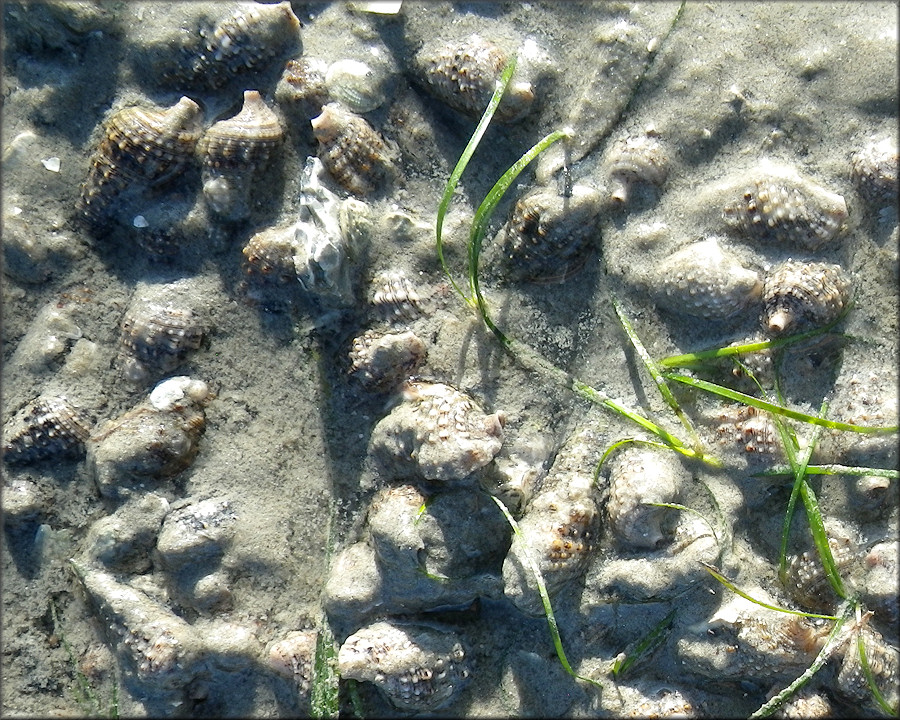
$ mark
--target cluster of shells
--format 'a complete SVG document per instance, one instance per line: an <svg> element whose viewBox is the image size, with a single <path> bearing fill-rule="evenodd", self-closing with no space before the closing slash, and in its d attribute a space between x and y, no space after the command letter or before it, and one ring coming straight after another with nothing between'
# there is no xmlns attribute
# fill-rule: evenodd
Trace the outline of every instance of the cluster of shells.
<svg viewBox="0 0 900 720"><path fill-rule="evenodd" d="M372 206L403 182L401 151L388 121L398 80L394 67L376 55L330 60L296 52L301 26L289 3L237 3L216 20L172 39L173 52L147 47L148 72L181 97L171 105L135 104L111 111L99 130L75 213L98 240L114 227L134 228L133 238L150 254L175 253L193 206L181 207L182 193L193 191L209 225L232 239L229 258L245 274L240 293L270 311L304 304L318 316L358 323L340 358L349 382L384 411L366 441L375 480L358 533L335 557L325 582L324 607L338 643L339 676L373 684L396 711L432 713L457 700L474 676L477 645L455 616L481 598L502 599L530 617L544 611L533 570L536 566L553 601L580 585L614 592L647 566L647 583L697 584L701 562L714 562L718 550L710 531L675 511L691 480L682 462L644 444L620 449L595 473L607 437L581 425L553 452L519 460L504 444L507 419L473 387L456 386L428 365L428 334L437 293L404 267L366 266L377 224ZM189 374L191 361L216 341L204 289L184 277L172 282L137 282L119 320L114 370L140 398L129 409L97 423L98 408L84 407L68 393L49 390L21 406L4 428L3 456L10 466L85 455L87 470L111 512L93 523L72 566L136 695L148 688L177 706L191 682L239 657L291 682L305 699L310 695L319 633L294 627L263 647L247 626L225 620L236 583L228 556L239 542L241 510L228 496L183 496L178 480L200 454L213 387ZM792 166L762 160L734 176L699 189L693 240L674 239L624 278L666 312L706 322L759 314L766 338L827 326L849 310L854 281L847 269L816 257L838 244L849 220L845 198ZM599 256L603 223L658 204L672 172L674 154L663 133L651 127L618 135L603 147L590 177L542 172L517 194L491 246L504 282L550 284L566 282ZM694 674L749 682L794 677L806 668L825 642L822 624L727 604L700 631L677 641L678 659ZM405 72L418 90L471 121L480 117L511 54L508 42L472 34L431 40L411 54ZM896 622L897 604L887 572L892 546L863 547L857 538L834 532L831 541L838 568L852 575L867 607ZM897 148L887 140L871 143L851 155L848 174L869 203L885 203L897 193ZM539 105L546 61L530 40L495 117L501 123L520 123ZM779 440L768 416L742 408L721 413L716 431L724 443L770 457L778 452ZM790 557L784 591L807 610L833 612L838 604L812 550ZM316 148L305 161L289 215L276 220L257 212L288 143ZM840 696L861 701L867 695L853 635L846 634L831 666ZM877 678L888 685L898 677L898 652L877 628L857 623ZM9 491L13 519L35 512L30 489L20 482ZM243 88L272 68L283 70L272 90ZM54 346L79 339L80 330L50 317L60 328ZM506 504L519 525L516 535L486 490ZM617 43L637 42L627 22L613 32ZM676 691L670 703L676 713L691 705ZM224 113L205 119L208 98ZM584 144L571 148L576 161L592 151Z"/></svg>

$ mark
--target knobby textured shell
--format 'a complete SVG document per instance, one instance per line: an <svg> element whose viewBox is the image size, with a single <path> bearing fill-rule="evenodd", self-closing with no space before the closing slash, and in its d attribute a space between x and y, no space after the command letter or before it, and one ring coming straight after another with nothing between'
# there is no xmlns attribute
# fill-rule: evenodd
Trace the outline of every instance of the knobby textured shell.
<svg viewBox="0 0 900 720"><path fill-rule="evenodd" d="M840 266L834 264L797 262L789 260L776 268L765 279L763 298L765 310L765 324L770 332L777 335L801 331L810 327L821 327L837 319L848 305L851 295L851 280Z"/></svg>
<svg viewBox="0 0 900 720"><path fill-rule="evenodd" d="M789 558L784 581L786 588L794 600L806 609L815 611L832 612L839 600L832 588L817 550L811 550ZM845 569L850 565L861 561L861 555L853 543L847 538L829 537L829 544L836 568L842 577L846 577Z"/></svg>
<svg viewBox="0 0 900 720"><path fill-rule="evenodd" d="M843 197L801 176L794 168L763 161L760 166L746 173L726 188L728 198L723 208L723 218L726 224L750 239L783 243L813 250L835 238L842 228L848 216L846 204Z"/></svg>
<svg viewBox="0 0 900 720"><path fill-rule="evenodd" d="M48 458L63 456L76 456L83 452L85 439L89 436L92 423L87 414L76 407L64 397L52 396L41 396L30 403L6 423L3 429L3 458L9 464L25 464Z"/></svg>
<svg viewBox="0 0 900 720"><path fill-rule="evenodd" d="M412 321L422 316L424 312L424 303L414 285L402 271L392 271L375 276L371 284L373 290L370 303L373 308L378 319L392 324L401 325Z"/></svg>
<svg viewBox="0 0 900 720"><path fill-rule="evenodd" d="M684 247L662 260L649 274L649 292L657 304L673 312L712 319L723 319L738 313L761 296L762 283L758 273L744 266L729 253L723 250L716 238L710 238Z"/></svg>
<svg viewBox="0 0 900 720"><path fill-rule="evenodd" d="M92 158L90 172L81 189L81 196L77 208L81 216L90 223L97 225L116 210L114 204L121 196L139 194L149 187L158 186L178 176L191 162L196 144L202 132L200 107L187 97L182 97L174 106L164 109L128 107L117 112L107 121L102 139Z"/></svg>
<svg viewBox="0 0 900 720"><path fill-rule="evenodd" d="M450 702L466 684L471 674L464 647L456 634L432 624L391 621L380 621L358 630L343 643L338 654L338 669L341 677L374 683L395 708L420 713L440 708Z"/></svg>
<svg viewBox="0 0 900 720"><path fill-rule="evenodd" d="M253 181L264 168L283 138L283 131L277 116L263 101L257 90L246 90L244 94L243 107L235 117L214 123L199 140L197 149L202 161L202 176L204 196L210 208L217 214L228 220L236 220L248 217L250 210L248 202Z"/></svg>
<svg viewBox="0 0 900 720"><path fill-rule="evenodd" d="M471 397L450 386L441 383L411 382L403 387L402 402L377 424L372 434L371 444L373 452L388 466L402 476L417 475L429 480L442 481L461 480L491 461L501 448L503 435L501 414L486 414Z"/></svg>
<svg viewBox="0 0 900 720"><path fill-rule="evenodd" d="M647 134L626 137L613 145L603 164L603 172L607 178L610 199L616 204L625 204L629 201L632 186L641 183L660 187L667 179L669 159L660 140L653 134Z"/></svg>
<svg viewBox="0 0 900 720"><path fill-rule="evenodd" d="M87 461L102 495L115 498L129 495L132 485L139 485L149 479L158 481L174 476L189 466L199 450L198 442L205 429L205 407L212 398L206 383L179 375L159 383L145 400L120 416L107 422L95 430L87 440Z"/></svg>
<svg viewBox="0 0 900 720"><path fill-rule="evenodd" d="M319 144L319 156L328 171L343 188L359 196L367 195L381 188L392 172L395 154L378 132L362 117L344 108L337 103L328 103L322 109L321 114L311 120L314 135Z"/></svg>
<svg viewBox="0 0 900 720"><path fill-rule="evenodd" d="M851 177L865 198L871 202L882 203L896 201L898 192L898 166L900 159L896 140L892 138L885 138L879 141L870 142L851 156Z"/></svg>
<svg viewBox="0 0 900 720"><path fill-rule="evenodd" d="M400 333L383 333L370 329L353 340L350 355L351 366L350 373L369 389L381 391L388 391L397 387L410 378L425 360L426 350L424 342L410 330Z"/></svg>
<svg viewBox="0 0 900 720"><path fill-rule="evenodd" d="M324 105L330 101L329 92L325 82L325 74L329 68L325 61L304 56L287 61L274 93L275 100L281 110L287 114L307 121L320 114Z"/></svg>
<svg viewBox="0 0 900 720"><path fill-rule="evenodd" d="M230 14L221 18L215 26L200 29L198 42L181 49L180 57L166 74L166 79L173 83L185 83L193 86L215 88L223 86L236 76L261 70L273 59L299 44L300 22L293 12L288 1L275 4L248 2L239 3Z"/></svg>
<svg viewBox="0 0 900 720"><path fill-rule="evenodd" d="M414 71L413 78L431 94L452 108L472 117L480 117L489 103L501 73L508 60L507 54L496 44L474 33L462 41L440 42L429 43L416 54L413 60ZM514 80L508 87L495 113L495 119L504 122L513 122L525 116L533 105L534 91L530 82Z"/></svg>
<svg viewBox="0 0 900 720"><path fill-rule="evenodd" d="M747 453L770 456L783 454L783 448L778 430L769 414L749 406L740 406L735 409L730 409L720 414L717 432L723 444L736 443L740 449Z"/></svg>
<svg viewBox="0 0 900 720"><path fill-rule="evenodd" d="M595 189L584 185L575 185L570 196L561 195L549 187L538 187L517 200L508 221L495 240L502 248L507 274L511 279L544 282L558 281L567 278L583 266L599 233L600 195Z"/></svg>
<svg viewBox="0 0 900 720"><path fill-rule="evenodd" d="M205 333L205 327L199 315L190 305L187 300L166 292L166 285L151 288L145 292L136 292L121 321L120 345L119 358L124 376L131 382L141 383L170 371L183 362L189 353L201 346Z"/></svg>
<svg viewBox="0 0 900 720"><path fill-rule="evenodd" d="M892 707L897 707L900 695L900 651L894 647L879 633L865 624L859 631L862 638L869 670L885 701ZM865 673L862 667L855 633L851 633L844 647L843 660L834 685L835 690L846 699L858 703L872 701L872 693Z"/></svg>
<svg viewBox="0 0 900 720"><path fill-rule="evenodd" d="M309 693L313 676L313 670L318 632L312 629L291 632L283 638L270 644L267 649L267 661L270 668L280 675L293 680L301 694L305 697Z"/></svg>
<svg viewBox="0 0 900 720"><path fill-rule="evenodd" d="M626 448L611 460L609 497L607 509L613 532L621 543L630 548L655 548L665 539L661 525L666 509L650 503L673 503L677 497L682 479L679 462L666 454L643 448Z"/></svg>
<svg viewBox="0 0 900 720"><path fill-rule="evenodd" d="M564 585L583 574L597 538L599 527L599 513L590 474L585 473L567 478L552 488L535 495L519 523L521 536L515 535L508 555L503 565L504 593L523 612L537 616L543 611L543 606L523 553L528 553L537 562L548 593L552 597Z"/></svg>

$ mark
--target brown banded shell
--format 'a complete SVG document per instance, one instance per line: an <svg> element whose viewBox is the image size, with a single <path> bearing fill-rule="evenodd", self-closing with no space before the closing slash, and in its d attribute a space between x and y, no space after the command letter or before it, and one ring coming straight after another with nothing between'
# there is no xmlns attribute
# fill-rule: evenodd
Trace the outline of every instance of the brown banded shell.
<svg viewBox="0 0 900 720"><path fill-rule="evenodd" d="M292 10L288 1L277 3L242 2L213 26L199 29L199 42L182 50L182 56L167 74L169 81L211 88L221 87L238 75L257 72L278 56L298 46L300 22Z"/></svg>
<svg viewBox="0 0 900 720"><path fill-rule="evenodd" d="M25 464L52 457L67 456L76 456L82 453L92 425L89 417L64 397L52 396L41 396L30 403L8 421L3 430L3 458L9 464Z"/></svg>
<svg viewBox="0 0 900 720"><path fill-rule="evenodd" d="M508 55L499 46L476 33L461 41L437 42L430 43L421 49L413 59L414 77L429 93L452 108L474 118L480 117L490 101L502 71L508 60ZM495 118L502 122L513 122L525 116L531 108L534 100L534 91L530 82L518 81L514 77L496 111Z"/></svg>
<svg viewBox="0 0 900 720"><path fill-rule="evenodd" d="M784 581L787 590L795 601L803 608L808 610L830 612L834 610L839 599L833 590L817 550L812 550L790 557ZM861 560L860 554L848 537L829 537L829 544L836 568L843 578L846 574L845 570L851 565Z"/></svg>
<svg viewBox="0 0 900 720"><path fill-rule="evenodd" d="M327 170L343 188L359 196L367 195L381 189L392 173L395 154L378 132L362 117L345 109L337 103L327 103L319 115L311 120L314 135L319 144L319 157Z"/></svg>
<svg viewBox="0 0 900 720"><path fill-rule="evenodd" d="M537 562L548 593L552 597L562 586L583 574L597 539L600 515L592 489L592 480L589 474L567 478L551 489L540 493L534 497L519 524L521 536L515 535L503 567L505 594L521 611L534 615L540 614L543 607L534 582L530 580L531 570L524 558L524 553L529 553Z"/></svg>
<svg viewBox="0 0 900 720"><path fill-rule="evenodd" d="M379 391L389 391L399 386L413 375L425 360L426 350L424 342L410 330L400 333L382 333L369 329L362 335L354 339L350 353L351 367L349 372L368 388Z"/></svg>
<svg viewBox="0 0 900 720"><path fill-rule="evenodd" d="M722 319L735 315L761 296L762 283L758 273L744 266L729 253L723 250L715 237L688 245L662 260L649 274L649 291L658 305L671 311L711 319Z"/></svg>
<svg viewBox="0 0 900 720"><path fill-rule="evenodd" d="M599 234L600 195L595 189L584 185L575 185L570 196L561 195L549 187L538 187L517 200L506 224L498 234L497 239L502 247L507 273L511 279L541 282L550 282L562 280L577 272L584 264Z"/></svg>
<svg viewBox="0 0 900 720"><path fill-rule="evenodd" d="M199 450L198 442L205 429L205 407L213 397L206 383L183 376L177 376L159 383L146 399L127 412L103 424L92 433L87 442L87 460L101 494L107 497L119 497L130 492L133 485L141 486L149 479L159 481L178 474L190 465Z"/></svg>
<svg viewBox="0 0 900 720"><path fill-rule="evenodd" d="M173 294L171 299L167 299L166 285L143 293L136 293L125 313L120 324L120 359L124 376L131 382L140 383L171 371L184 361L188 353L199 348L205 335L205 329L200 317L188 303Z"/></svg>
<svg viewBox="0 0 900 720"><path fill-rule="evenodd" d="M277 116L263 101L257 90L246 90L244 94L243 106L239 113L231 118L217 122L210 127L199 140L197 149L202 161L203 193L208 205L217 215L229 220L238 220L247 217L250 211L248 202L253 181L264 168L283 138L283 131Z"/></svg>
<svg viewBox="0 0 900 720"><path fill-rule="evenodd" d="M878 632L865 624L859 631L865 651L869 671L885 701L890 706L896 708L900 699L900 652L894 647ZM873 696L865 672L862 667L856 634L852 633L844 648L843 660L834 685L834 690L845 699L855 702L871 702Z"/></svg>
<svg viewBox="0 0 900 720"><path fill-rule="evenodd" d="M865 198L873 202L896 202L898 191L898 165L900 161L896 139L885 138L879 141L873 141L851 155L851 177Z"/></svg>
<svg viewBox="0 0 900 720"><path fill-rule="evenodd" d="M288 226L276 226L262 230L251 237L243 249L245 270L252 276L271 282L281 284L297 280L294 258L298 251L299 245L296 235L295 224Z"/></svg>
<svg viewBox="0 0 900 720"><path fill-rule="evenodd" d="M274 98L280 109L288 115L301 117L304 121L309 120L321 113L323 107L330 99L325 77L328 67L325 61L304 57L288 60L274 93Z"/></svg>
<svg viewBox="0 0 900 720"><path fill-rule="evenodd" d="M777 335L796 332L813 327L821 327L837 319L846 308L851 298L851 279L837 264L796 262L789 260L777 267L765 279L763 295L765 324L770 332Z"/></svg>
<svg viewBox="0 0 900 720"><path fill-rule="evenodd" d="M608 188L612 202L619 205L625 204L629 201L632 186L639 184L661 186L667 178L669 159L661 142L655 135L649 133L641 135L625 137L613 145L603 165L603 172L608 179Z"/></svg>
<svg viewBox="0 0 900 720"><path fill-rule="evenodd" d="M728 187L727 193L730 197L723 206L723 218L726 224L751 239L796 245L812 251L833 239L841 230L848 216L846 204L843 197L800 175L794 168L764 162Z"/></svg>
<svg viewBox="0 0 900 720"><path fill-rule="evenodd" d="M665 538L661 524L667 509L652 503L671 503L676 500L682 480L678 462L655 451L643 448L626 448L611 461L609 478L610 484L607 511L613 532L620 542L632 548L656 548Z"/></svg>
<svg viewBox="0 0 900 720"><path fill-rule="evenodd" d="M455 633L434 624L380 621L359 630L346 639L338 652L338 670L341 677L374 683L395 708L420 713L440 708L450 702L467 683L471 673L463 645Z"/></svg>
<svg viewBox="0 0 900 720"><path fill-rule="evenodd" d="M371 446L376 455L401 476L418 475L428 480L443 481L461 480L490 462L501 448L503 435L503 416L497 413L486 414L470 396L450 386L441 383L411 382L403 387L402 402L377 424L372 433Z"/></svg>
<svg viewBox="0 0 900 720"><path fill-rule="evenodd" d="M407 276L402 271L392 271L380 275L373 279L372 285L374 289L371 299L371 304L379 320L386 321L395 324L407 323L417 319L424 313L423 302L416 289Z"/></svg>
<svg viewBox="0 0 900 720"><path fill-rule="evenodd" d="M164 109L128 107L117 112L107 121L102 139L92 158L90 172L81 189L81 195L77 208L81 216L91 223L99 224L114 211L114 202L143 192L147 188L161 185L179 175L192 160L195 147L202 131L200 107L187 97L182 97L174 106Z"/></svg>

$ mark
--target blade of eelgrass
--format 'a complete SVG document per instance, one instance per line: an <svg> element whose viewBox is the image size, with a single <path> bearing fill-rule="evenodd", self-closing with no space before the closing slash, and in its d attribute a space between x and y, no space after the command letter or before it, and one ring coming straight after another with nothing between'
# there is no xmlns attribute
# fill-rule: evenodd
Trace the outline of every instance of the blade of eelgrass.
<svg viewBox="0 0 900 720"><path fill-rule="evenodd" d="M666 639L670 631L676 612L674 608L640 640L632 653L625 655L624 659L617 657L612 668L613 675L617 677L626 673L630 667L643 657L648 655Z"/></svg>
<svg viewBox="0 0 900 720"><path fill-rule="evenodd" d="M318 629L314 661L310 704L311 708L311 716L317 718L337 718L339 714L339 679L337 669L337 653L334 640L327 622L323 617L318 625Z"/></svg>
<svg viewBox="0 0 900 720"><path fill-rule="evenodd" d="M806 469L806 475L840 475L863 476L875 476L896 479L900 479L900 471L892 469L876 468L853 466L846 466L838 464L827 464L825 465L808 465ZM792 476L794 471L788 466L779 465L752 474L751 477Z"/></svg>
<svg viewBox="0 0 900 720"><path fill-rule="evenodd" d="M501 500L493 495L491 497L499 508L522 544L522 555L535 579L557 655L565 671L574 678L583 680L592 684L599 688L603 688L597 681L577 674L570 665L564 651L556 620L541 572L537 564L531 556L527 543L517 523Z"/></svg>
<svg viewBox="0 0 900 720"><path fill-rule="evenodd" d="M839 597L846 598L846 592L833 556L817 499L805 476L806 466L822 431L822 426L815 426L802 456L798 459L782 418L773 417L781 437L789 463L794 471L795 480L783 527L782 540L779 556L779 575L783 582L786 576L786 555L789 531L797 496L803 501L813 540L829 582ZM819 414L823 417L827 411L828 403L824 400Z"/></svg>
<svg viewBox="0 0 900 720"><path fill-rule="evenodd" d="M696 431L672 393L665 379L641 342L618 300L613 296L612 301L614 309L625 332L655 383L660 393L666 402L676 415L691 437L695 451L702 455L701 443Z"/></svg>
<svg viewBox="0 0 900 720"><path fill-rule="evenodd" d="M501 176L483 200L476 212L471 227L468 248L468 265L469 285L479 313L484 323L505 346L510 347L510 341L493 322L489 316L486 304L480 289L478 274L478 267L481 250L488 223L494 210L510 186L527 165L554 143L571 135L569 130L557 130L547 135L529 150Z"/></svg>
<svg viewBox="0 0 900 720"><path fill-rule="evenodd" d="M692 449L687 447L676 437L657 424L613 400L589 385L572 378L571 385L572 390L590 401L608 408L628 419L661 438L668 448L690 458L699 460L713 467L720 468L724 465L718 459L705 454L701 454Z"/></svg>
<svg viewBox="0 0 900 720"><path fill-rule="evenodd" d="M770 349L778 349L827 332L842 319L843 315L838 319L826 326L801 333L780 338L710 349L696 352L666 357L656 361L657 366L664 369L679 367L686 367L703 363L707 361Z"/></svg>
<svg viewBox="0 0 900 720"><path fill-rule="evenodd" d="M861 632L857 632L857 649L860 661L860 665L867 684L876 702L887 715L891 717L896 717L900 708L892 708L883 696L877 684L868 661L865 645ZM857 626L861 627L863 623L859 605L856 605Z"/></svg>
<svg viewBox="0 0 900 720"><path fill-rule="evenodd" d="M839 620L837 616L804 612L769 604L756 599L751 596L734 585L730 580L714 567L707 563L700 561L702 566L718 581L730 590L751 602L765 608L776 611L811 618L819 618L829 620Z"/></svg>
<svg viewBox="0 0 900 720"><path fill-rule="evenodd" d="M841 642L840 631L853 610L853 603L846 602L841 609L839 616L834 618L836 621L822 648L808 669L787 687L769 700L748 717L751 719L764 718L769 716L813 677L816 672L827 662Z"/></svg>
<svg viewBox="0 0 900 720"><path fill-rule="evenodd" d="M453 278L443 254L442 228L445 215L459 180L487 129L515 70L517 57L514 53L502 71L493 95L478 124L449 178L443 195L438 208L435 228L437 253L442 267L452 285L466 303L471 305L474 301L466 295Z"/></svg>
<svg viewBox="0 0 900 720"><path fill-rule="evenodd" d="M886 434L898 432L898 426L863 426L828 420L804 413L733 390L724 386L677 373L663 373L664 377L726 398L731 399L756 408L814 425L820 425L829 429L869 434Z"/></svg>
<svg viewBox="0 0 900 720"><path fill-rule="evenodd" d="M700 518L710 529L717 545L720 543L714 527L704 515L695 509L676 503L661 503L652 502L646 504L654 506L675 509L687 512Z"/></svg>

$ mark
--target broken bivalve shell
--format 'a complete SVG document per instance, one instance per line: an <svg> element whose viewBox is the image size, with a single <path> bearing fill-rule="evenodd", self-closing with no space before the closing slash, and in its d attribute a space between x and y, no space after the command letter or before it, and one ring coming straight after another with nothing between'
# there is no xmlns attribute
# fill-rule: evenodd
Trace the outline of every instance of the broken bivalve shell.
<svg viewBox="0 0 900 720"><path fill-rule="evenodd" d="M382 188L393 172L396 153L366 119L344 108L339 103L328 103L322 108L322 112L310 121L319 147L318 155L329 172L343 188L358 196L368 195Z"/></svg>
<svg viewBox="0 0 900 720"><path fill-rule="evenodd" d="M6 423L3 429L3 460L10 464L26 464L49 458L68 456L77 456L84 452L84 443L89 436L93 422L86 412L76 407L66 397L42 395L24 407Z"/></svg>
<svg viewBox="0 0 900 720"><path fill-rule="evenodd" d="M471 674L464 647L456 633L433 624L380 621L358 630L341 645L338 655L338 670L341 677L374 683L394 707L405 711L425 712L437 709L453 701L469 679Z"/></svg>
<svg viewBox="0 0 900 720"><path fill-rule="evenodd" d="M851 279L837 264L796 262L790 260L775 268L765 279L763 294L765 325L771 333L778 335L826 325L835 320L843 313L851 298Z"/></svg>
<svg viewBox="0 0 900 720"><path fill-rule="evenodd" d="M710 238L689 245L677 251L663 260L651 270L648 282L650 293L658 305L671 311L711 319L723 319L736 314L761 297L762 282L758 273L744 266L733 256L722 249L717 238Z"/></svg>
<svg viewBox="0 0 900 720"><path fill-rule="evenodd" d="M568 197L548 187L536 188L517 200L506 224L498 233L495 241L502 249L507 273L511 279L544 282L560 281L572 275L583 266L599 235L600 194L596 189L585 185L575 185Z"/></svg>
<svg viewBox="0 0 900 720"><path fill-rule="evenodd" d="M202 161L203 194L208 205L216 215L228 220L238 220L246 218L250 214L249 199L253 182L264 168L283 138L283 131L277 116L263 101L257 90L246 90L244 94L243 106L239 113L232 118L215 122L198 141L197 149Z"/></svg>
<svg viewBox="0 0 900 720"><path fill-rule="evenodd" d="M384 66L353 59L342 59L330 64L325 75L325 83L331 98L339 102L352 112L361 114L375 110L384 104L388 96L391 77Z"/></svg>
<svg viewBox="0 0 900 720"><path fill-rule="evenodd" d="M620 543L631 548L656 548L666 538L662 528L662 521L667 509L651 503L671 503L675 501L683 481L683 470L677 460L655 451L643 448L625 448L610 463L609 479L610 483L607 511L613 532Z"/></svg>
<svg viewBox="0 0 900 720"><path fill-rule="evenodd" d="M727 186L726 194L730 196L723 208L723 218L726 224L751 239L790 244L813 250L835 238L844 226L848 213L844 198L802 176L792 167L779 165L766 161Z"/></svg>
<svg viewBox="0 0 900 720"><path fill-rule="evenodd" d="M432 95L454 109L474 118L480 117L489 103L501 74L508 60L508 54L496 44L474 33L461 41L444 42L440 41L429 43L416 54L413 60L414 71L413 79L420 84ZM495 113L495 118L502 122L514 122L523 118L530 110L536 97L531 82L518 78L514 75Z"/></svg>
<svg viewBox="0 0 900 720"><path fill-rule="evenodd" d="M91 160L91 170L81 189L81 195L77 207L79 213L90 225L99 226L115 209L116 200L132 199L148 188L159 186L176 177L191 163L196 144L202 132L200 107L191 99L183 96L174 106L163 109L136 107L126 107L110 117L105 126L102 139Z"/></svg>
<svg viewBox="0 0 900 720"><path fill-rule="evenodd" d="M440 383L410 382L403 387L400 404L376 425L372 433L370 445L376 456L401 477L419 476L428 480L444 482L463 479L490 462L501 448L503 435L503 415L499 413L486 414L470 396L448 385Z"/></svg>

